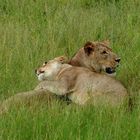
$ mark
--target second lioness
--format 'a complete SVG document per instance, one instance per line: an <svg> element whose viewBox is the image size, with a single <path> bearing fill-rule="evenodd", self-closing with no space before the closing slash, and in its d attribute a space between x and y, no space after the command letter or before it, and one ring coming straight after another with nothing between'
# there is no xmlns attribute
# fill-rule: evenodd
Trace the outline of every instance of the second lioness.
<svg viewBox="0 0 140 140"><path fill-rule="evenodd" d="M71 59L69 62L70 65L76 66L85 67L91 70L92 71L99 73L104 73L110 76L114 75L116 71L116 67L117 67L120 61L120 59L112 50L109 46L109 41L92 41L94 42L89 41L85 43L84 47L80 48L76 53Z"/></svg>
<svg viewBox="0 0 140 140"><path fill-rule="evenodd" d="M118 81L113 78L110 77L103 74L92 72L88 69L87 68L79 67L72 66L68 64L63 64L65 60L65 58L63 57L59 57L52 60L51 60L46 64L36 70L36 73L39 80L45 80L39 84L36 88L37 89L45 89L57 95L67 95L69 99L71 99L73 103L82 104L86 104L90 99L92 103L96 104L97 102L101 104L108 103L112 105L116 105L120 104L124 101L127 96L127 92L123 85Z"/></svg>

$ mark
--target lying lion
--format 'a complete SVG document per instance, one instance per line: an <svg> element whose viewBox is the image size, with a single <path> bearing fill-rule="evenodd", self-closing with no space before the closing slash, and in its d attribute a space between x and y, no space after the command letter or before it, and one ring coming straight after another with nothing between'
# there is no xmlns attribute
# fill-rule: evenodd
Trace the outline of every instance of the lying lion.
<svg viewBox="0 0 140 140"><path fill-rule="evenodd" d="M109 42L107 41L104 41L100 42L88 42L80 49L77 52L71 59L68 63L74 66L86 67L87 68L92 71L94 71L98 73L106 73L107 75L111 75L111 76L115 74L116 68L118 66L120 59L116 54L112 52L111 48L109 48ZM33 91L29 91L21 93L16 94L13 96L8 98L7 100L3 101L1 106L0 107L0 111L4 109L2 108L7 108L7 111L9 107L14 104L27 104L31 102L33 100L38 100L38 98L45 98L46 100L50 98L54 98L50 92L48 91L45 92L44 90L39 91L35 90L37 91L31 90ZM40 85L42 84L44 83L40 83Z"/></svg>
<svg viewBox="0 0 140 140"><path fill-rule="evenodd" d="M101 74L93 72L86 68L73 66L63 63L66 61L65 57L58 57L52 60L51 60L47 63L43 64L43 66L37 69L36 72L38 79L43 81L36 88L36 90L47 90L57 95L66 95L73 102L77 104L83 105L90 101L94 104L98 103L102 103L102 104L106 103L110 105L117 105L121 104L125 100L127 96L127 92L123 85L118 81L115 79L104 74Z"/></svg>

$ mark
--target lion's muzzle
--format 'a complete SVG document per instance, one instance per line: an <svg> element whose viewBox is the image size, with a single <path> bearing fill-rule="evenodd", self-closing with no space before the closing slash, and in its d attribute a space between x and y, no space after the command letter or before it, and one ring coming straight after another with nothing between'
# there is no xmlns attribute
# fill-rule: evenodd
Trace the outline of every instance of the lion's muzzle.
<svg viewBox="0 0 140 140"><path fill-rule="evenodd" d="M40 75L40 74L45 72L46 71L38 70L36 68L35 73L36 75Z"/></svg>

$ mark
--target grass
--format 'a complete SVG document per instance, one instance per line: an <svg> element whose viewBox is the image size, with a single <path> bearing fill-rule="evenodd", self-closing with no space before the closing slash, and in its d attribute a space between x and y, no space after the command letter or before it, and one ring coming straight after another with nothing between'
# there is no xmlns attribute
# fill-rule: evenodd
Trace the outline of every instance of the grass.
<svg viewBox="0 0 140 140"><path fill-rule="evenodd" d="M9 113L0 117L0 139L5 140L55 140L70 139L83 140L81 139L96 140L127 140L140 140L140 128L139 124L140 118L140 95L139 97L140 89L140 62L140 27L140 1L138 0L88 0L38 0L1 0L0 3L0 77L1 81L0 86L0 96L1 100L10 97L18 92L32 90L38 83L33 70L45 60L61 55L65 55L72 56L77 49L83 46L84 43L88 40L100 40L109 39L111 42L111 46L116 53L120 55L122 61L117 73L117 78L125 85L135 102L135 106L132 113L124 111L124 109L119 110L115 110L108 108L95 108L92 106L80 107L72 104L68 106L64 103L53 101L50 106L44 102L42 103L36 103L33 107L23 106L19 108L13 107Z"/></svg>

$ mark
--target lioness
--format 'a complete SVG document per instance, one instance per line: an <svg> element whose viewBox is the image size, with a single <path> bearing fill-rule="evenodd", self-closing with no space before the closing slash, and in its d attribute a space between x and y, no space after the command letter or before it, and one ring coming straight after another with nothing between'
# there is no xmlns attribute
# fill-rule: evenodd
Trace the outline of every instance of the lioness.
<svg viewBox="0 0 140 140"><path fill-rule="evenodd" d="M65 57L58 57L46 63L42 66L36 70L36 74L39 80L45 81L40 83L36 88L36 90L38 90L45 89L57 95L67 95L69 99L71 99L73 103L80 104L86 104L90 98L95 105L97 100L102 102L102 103L106 102L112 105L120 104L127 96L127 92L123 85L118 81L113 78L106 75L93 72L86 68L72 66L68 64L64 64L65 60L66 61Z"/></svg>
<svg viewBox="0 0 140 140"><path fill-rule="evenodd" d="M104 41L100 42L96 41L97 42L92 42L88 41L77 53L73 56L69 62L70 65L76 66L85 67L91 70L92 71L100 73L102 72L108 74L106 75L111 75L111 76L115 74L116 68L118 65L120 61L120 58L114 53L113 53L111 48L109 48L109 41Z"/></svg>
<svg viewBox="0 0 140 140"><path fill-rule="evenodd" d="M109 48L109 42L107 41L103 41L101 42L87 42L71 59L68 63L74 66L86 67L87 68L92 71L94 71L98 73L102 73L103 72L107 74L107 75L111 75L111 76L115 74L116 67L117 67L120 61L120 59L117 55L112 52L111 48ZM36 99L40 98L41 95L44 99L44 97L48 97L48 100L51 96L52 98L51 93L45 90L46 92L38 90L39 91L35 90L37 91L32 90L23 94L24 93L19 93L9 98L3 102L3 106L7 108L8 109L11 105L12 104L18 102L26 103L31 101L29 100L35 98ZM44 88L45 84L46 83L42 82L37 86L36 90L37 89L43 86ZM55 67L57 68L55 72L57 76L58 69L61 67ZM43 76L44 71L42 77L41 79L41 73L40 75L39 73L40 80L44 80L42 78L45 76ZM66 65L69 67L70 67L70 65ZM72 99L72 96L69 96L69 98L71 97ZM70 81L73 83L75 82ZM65 67L64 64L63 66ZM96 75L95 72L94 74ZM73 75L72 78L74 77ZM56 66L55 64L54 66ZM74 95L73 93L72 95ZM95 100L95 97L94 98Z"/></svg>

